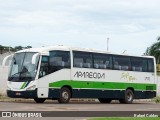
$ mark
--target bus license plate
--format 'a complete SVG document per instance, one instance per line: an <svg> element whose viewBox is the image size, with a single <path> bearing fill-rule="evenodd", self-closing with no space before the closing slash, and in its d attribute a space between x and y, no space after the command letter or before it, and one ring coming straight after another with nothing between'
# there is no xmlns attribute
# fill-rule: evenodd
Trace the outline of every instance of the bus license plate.
<svg viewBox="0 0 160 120"><path fill-rule="evenodd" d="M16 93L17 96L18 94L18 96L22 94L20 93Z"/></svg>

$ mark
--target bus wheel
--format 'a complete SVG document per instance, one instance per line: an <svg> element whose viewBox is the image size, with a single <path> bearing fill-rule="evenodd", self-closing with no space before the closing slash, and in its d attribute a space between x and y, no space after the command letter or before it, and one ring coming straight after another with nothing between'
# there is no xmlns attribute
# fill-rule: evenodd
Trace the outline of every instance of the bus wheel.
<svg viewBox="0 0 160 120"><path fill-rule="evenodd" d="M134 94L132 90L128 89L125 91L125 98L123 99L118 100L120 101L120 103L132 104L130 103L132 103L134 98Z"/></svg>
<svg viewBox="0 0 160 120"><path fill-rule="evenodd" d="M58 98L58 102L61 103L68 103L71 97L71 93L69 89L67 87L63 87L62 89L61 87L60 94L60 98Z"/></svg>
<svg viewBox="0 0 160 120"><path fill-rule="evenodd" d="M34 101L37 103L45 103L43 102L47 99L43 98L34 98Z"/></svg>
<svg viewBox="0 0 160 120"><path fill-rule="evenodd" d="M99 98L98 100L102 103L109 103L113 100L111 99Z"/></svg>

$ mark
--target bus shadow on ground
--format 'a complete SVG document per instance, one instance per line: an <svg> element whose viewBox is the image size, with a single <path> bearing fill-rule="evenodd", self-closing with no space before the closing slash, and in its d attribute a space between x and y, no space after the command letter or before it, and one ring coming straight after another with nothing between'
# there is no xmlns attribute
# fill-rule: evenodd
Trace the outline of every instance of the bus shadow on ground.
<svg viewBox="0 0 160 120"><path fill-rule="evenodd" d="M110 103L101 103L97 100L96 101L82 100L72 100L68 103L64 104L65 103L61 104L57 102L59 101L53 100L47 100L43 103L36 103L34 100L30 99L26 99L18 100L14 99L13 101L1 101L4 102L16 103L20 103L35 104L54 104L65 105L69 105L74 104L72 105L77 104L96 104L100 105L102 104L102 105L106 104L104 105L115 104L124 105L126 104L124 103L120 103L118 100L114 100ZM136 104L157 104L153 101L149 100L134 100L132 104L127 104L125 105L132 105L133 103L133 105Z"/></svg>

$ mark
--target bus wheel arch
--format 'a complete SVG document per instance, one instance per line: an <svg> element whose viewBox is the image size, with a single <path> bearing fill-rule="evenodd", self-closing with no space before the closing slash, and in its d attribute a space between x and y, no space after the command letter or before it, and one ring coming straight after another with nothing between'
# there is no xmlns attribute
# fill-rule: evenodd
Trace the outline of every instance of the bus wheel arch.
<svg viewBox="0 0 160 120"><path fill-rule="evenodd" d="M101 103L111 103L112 99L102 98L98 98L98 99L100 102Z"/></svg>
<svg viewBox="0 0 160 120"><path fill-rule="evenodd" d="M71 99L72 97L72 87L69 85L65 85L61 87L61 89L65 87L69 89L71 93Z"/></svg>
<svg viewBox="0 0 160 120"><path fill-rule="evenodd" d="M129 87L125 90L131 89L129 90L133 90L132 91L134 95L134 91L135 92L133 87Z"/></svg>
<svg viewBox="0 0 160 120"><path fill-rule="evenodd" d="M134 88L130 87L129 87L125 90L124 95L124 99L120 99L120 101L119 99L120 103L131 104L133 102L134 98Z"/></svg>
<svg viewBox="0 0 160 120"><path fill-rule="evenodd" d="M61 87L61 88L59 92L60 96L58 99L58 102L61 103L68 103L70 100L72 93L72 88L69 86L65 86Z"/></svg>
<svg viewBox="0 0 160 120"><path fill-rule="evenodd" d="M34 98L34 101L37 103L45 103L43 102L47 99L43 98L36 98L38 97Z"/></svg>

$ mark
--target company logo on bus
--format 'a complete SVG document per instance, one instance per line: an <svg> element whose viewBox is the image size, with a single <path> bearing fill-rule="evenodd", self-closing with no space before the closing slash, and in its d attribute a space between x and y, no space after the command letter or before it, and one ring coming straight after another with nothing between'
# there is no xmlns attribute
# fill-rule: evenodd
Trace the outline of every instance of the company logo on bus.
<svg viewBox="0 0 160 120"><path fill-rule="evenodd" d="M77 71L74 75L74 77L81 78L88 78L101 79L105 79L105 73L89 72L85 72Z"/></svg>

